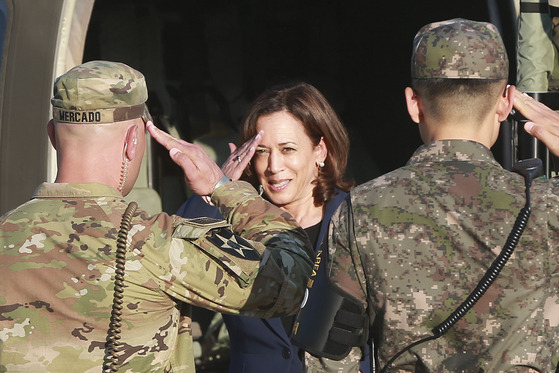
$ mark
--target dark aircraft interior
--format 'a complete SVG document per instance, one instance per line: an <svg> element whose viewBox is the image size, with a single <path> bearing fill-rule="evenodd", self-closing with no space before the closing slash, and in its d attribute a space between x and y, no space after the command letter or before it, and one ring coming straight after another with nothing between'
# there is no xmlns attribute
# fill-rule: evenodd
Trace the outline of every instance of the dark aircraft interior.
<svg viewBox="0 0 559 373"><path fill-rule="evenodd" d="M352 141L347 175L360 183L403 165L421 142L417 129L407 115L403 92L409 81L409 65L413 37L420 27L430 22L457 17L501 23L502 32L511 54L514 47L509 2L490 2L477 0L462 2L428 0L385 3L351 0L226 1L222 0L202 1L96 0L88 28L83 60L105 59L122 61L142 71L146 76L150 93L148 104L157 124L189 141L203 141L228 153L227 141L236 142L237 128L250 101L268 86L298 79L313 84L324 93L348 129ZM166 161L160 156L159 189L165 211L174 212L188 194L181 184L180 172L176 166ZM228 155L222 153L215 156L220 160Z"/></svg>

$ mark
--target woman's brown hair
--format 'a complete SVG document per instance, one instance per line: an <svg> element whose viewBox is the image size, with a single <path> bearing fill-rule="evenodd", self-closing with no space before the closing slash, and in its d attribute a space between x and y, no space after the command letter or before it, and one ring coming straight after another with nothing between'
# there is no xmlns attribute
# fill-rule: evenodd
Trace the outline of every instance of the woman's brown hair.
<svg viewBox="0 0 559 373"><path fill-rule="evenodd" d="M319 167L318 177L313 192L314 204L321 207L334 196L336 188L348 192L356 183L344 177L347 165L349 150L349 139L346 129L337 115L322 93L309 83L298 82L276 86L265 91L254 100L247 111L241 130L241 144L256 135L257 121L262 116L282 111L290 114L295 118L300 121L314 146L318 145L322 137L328 152L324 167ZM251 163L245 173L245 179L254 185L258 184Z"/></svg>

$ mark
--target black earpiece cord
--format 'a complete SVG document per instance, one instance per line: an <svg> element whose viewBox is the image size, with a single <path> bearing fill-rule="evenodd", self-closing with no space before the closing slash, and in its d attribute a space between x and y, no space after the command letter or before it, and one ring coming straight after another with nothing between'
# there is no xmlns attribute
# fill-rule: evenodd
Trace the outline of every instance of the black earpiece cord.
<svg viewBox="0 0 559 373"><path fill-rule="evenodd" d="M119 368L118 354L121 350L122 344L120 338L123 302L124 282L126 255L126 245L132 217L138 206L135 202L130 202L123 216L118 234L116 256L115 283L112 309L105 349L105 355L103 367L103 373L117 372Z"/></svg>

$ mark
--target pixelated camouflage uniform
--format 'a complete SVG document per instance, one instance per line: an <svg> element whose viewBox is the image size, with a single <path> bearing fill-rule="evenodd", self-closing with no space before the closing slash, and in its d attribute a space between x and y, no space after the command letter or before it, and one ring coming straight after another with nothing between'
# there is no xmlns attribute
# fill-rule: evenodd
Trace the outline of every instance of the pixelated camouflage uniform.
<svg viewBox="0 0 559 373"><path fill-rule="evenodd" d="M474 22L460 18L432 23L421 28L416 35L413 42L413 51L411 65L411 74L413 79L467 79L494 80L507 79L509 66L507 53L502 40L495 26L489 23L481 22Z"/></svg>
<svg viewBox="0 0 559 373"><path fill-rule="evenodd" d="M211 198L228 221L192 221L162 213L149 218L143 210L137 210L132 219L127 248L122 335L124 350L120 358L123 372L194 372L194 366L189 311L189 304L229 313L263 317L277 316L294 313L302 297L305 282L310 272L313 254L305 234L291 216L263 200L249 184L240 181L227 183L215 191ZM66 371L101 372L113 295L116 240L121 219L127 204L117 190L98 184L46 184L39 186L34 199L3 216L0 222L0 371L51 372Z"/></svg>
<svg viewBox="0 0 559 373"><path fill-rule="evenodd" d="M334 216L331 223L329 249L332 280L368 308L381 368L396 353L410 344L432 334L431 330L449 316L473 290L502 248L519 212L525 203L524 180L520 175L504 170L494 159L488 148L476 142L464 140L443 140L426 144L417 150L406 166L359 186L351 192L350 201L343 204ZM392 372L554 372L559 360L559 198L559 180L536 179L531 188L532 215L516 249L497 279L475 306L442 337L416 346L396 360ZM308 372L322 371L314 357L307 358ZM347 357L344 371L356 371L356 362Z"/></svg>
<svg viewBox="0 0 559 373"><path fill-rule="evenodd" d="M558 1L538 0L521 0L518 14L517 25L518 32L517 37L517 61L516 84L519 89L526 92L538 92L555 91L559 89L559 55L557 50L559 37L558 31L559 18L550 10L559 5Z"/></svg>

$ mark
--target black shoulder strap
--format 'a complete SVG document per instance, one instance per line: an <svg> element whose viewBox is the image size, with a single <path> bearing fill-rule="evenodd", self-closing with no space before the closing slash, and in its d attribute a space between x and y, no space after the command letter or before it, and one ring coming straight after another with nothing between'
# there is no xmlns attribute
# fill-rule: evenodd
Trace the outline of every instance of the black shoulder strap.
<svg viewBox="0 0 559 373"><path fill-rule="evenodd" d="M292 342L296 345L314 355L335 360L340 360L347 356L353 347L365 348L368 336L369 320L366 310L359 301L332 283L327 275L328 257L327 245L322 245L321 250L318 251L312 275L308 282L303 302L293 329Z"/></svg>

